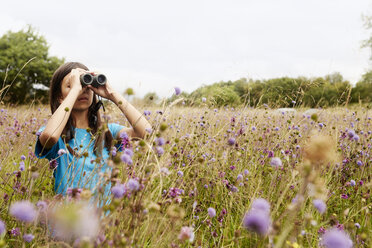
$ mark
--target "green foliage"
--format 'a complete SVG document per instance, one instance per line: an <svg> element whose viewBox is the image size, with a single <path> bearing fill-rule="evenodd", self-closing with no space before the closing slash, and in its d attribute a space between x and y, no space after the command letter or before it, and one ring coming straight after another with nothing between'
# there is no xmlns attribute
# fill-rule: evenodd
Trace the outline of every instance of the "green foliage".
<svg viewBox="0 0 372 248"><path fill-rule="evenodd" d="M28 29L16 32L8 32L0 38L0 81L2 84L2 88L10 86L8 89L4 90L1 97L4 102L18 103L22 104L27 102L31 99L35 98L44 102L47 100L47 91L37 90L33 88L33 84L41 84L45 86L49 86L49 83L54 71L64 62L64 59L60 59L56 57L48 55L49 47L44 37L37 34L33 28L29 26Z"/></svg>
<svg viewBox="0 0 372 248"><path fill-rule="evenodd" d="M362 80L356 84L357 85L353 88L352 95L352 102L359 102L361 101L370 103L372 100L372 70L363 75Z"/></svg>
<svg viewBox="0 0 372 248"><path fill-rule="evenodd" d="M236 106L243 103L243 104L256 107L261 105L266 104L272 107L292 107L296 106L317 107L323 107L344 105L348 103L352 87L348 81L345 81L340 73L336 72L319 78L308 78L304 77L292 78L287 77L277 78L262 81L243 78L236 81L221 82L199 88L190 94L187 101L198 105L202 103L201 99L204 97L208 99L207 104L219 107L227 105L232 106ZM361 95L362 101L370 101L371 98L367 98L369 92Z"/></svg>

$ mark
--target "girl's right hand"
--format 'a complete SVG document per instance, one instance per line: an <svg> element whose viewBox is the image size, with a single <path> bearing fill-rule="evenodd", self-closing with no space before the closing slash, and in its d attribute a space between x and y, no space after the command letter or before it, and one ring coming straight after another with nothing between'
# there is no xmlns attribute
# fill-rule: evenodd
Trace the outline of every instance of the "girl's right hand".
<svg viewBox="0 0 372 248"><path fill-rule="evenodd" d="M85 73L86 73L86 71L82 69L78 68L76 69L72 69L69 75L69 77L71 88L72 89L76 88L76 89L80 91L78 92L82 91L82 85L80 81L80 76Z"/></svg>

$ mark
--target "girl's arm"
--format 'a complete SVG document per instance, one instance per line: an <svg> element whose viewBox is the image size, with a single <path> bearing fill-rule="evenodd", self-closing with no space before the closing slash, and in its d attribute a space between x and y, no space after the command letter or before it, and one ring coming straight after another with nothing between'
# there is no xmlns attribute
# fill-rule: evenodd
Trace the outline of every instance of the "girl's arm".
<svg viewBox="0 0 372 248"><path fill-rule="evenodd" d="M63 131L68 120L72 109L82 89L82 86L79 78L81 73L81 69L73 69L70 74L66 76L65 80L70 80L70 90L68 94L54 113L48 121L45 128L39 137L39 142L40 140L41 145L47 149L50 149L55 144L56 144Z"/></svg>
<svg viewBox="0 0 372 248"><path fill-rule="evenodd" d="M121 132L125 132L131 137L135 137L144 138L146 134L146 130L152 128L150 124L142 114L132 105L120 94L115 91L107 82L104 86L100 86L99 88L95 88L90 85L88 87L94 91L97 94L105 98L110 100L115 103L126 117L132 127L130 128L123 128L118 134L115 138L119 138Z"/></svg>
<svg viewBox="0 0 372 248"><path fill-rule="evenodd" d="M112 93L112 97L110 100L114 102L119 108L126 117L131 125L133 127L131 128L125 128L120 131L119 136L121 132L126 132L129 136L134 137L144 138L147 132L146 130L151 129L152 127L143 114L142 114L131 104L120 94L116 93L118 92L114 92Z"/></svg>

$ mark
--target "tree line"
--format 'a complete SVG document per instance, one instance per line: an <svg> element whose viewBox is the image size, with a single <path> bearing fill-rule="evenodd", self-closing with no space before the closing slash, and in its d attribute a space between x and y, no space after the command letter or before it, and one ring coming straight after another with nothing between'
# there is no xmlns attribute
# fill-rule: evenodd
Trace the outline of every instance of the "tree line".
<svg viewBox="0 0 372 248"><path fill-rule="evenodd" d="M300 77L294 78L286 77L263 80L257 80L244 78L234 81L220 82L200 87L189 94L184 91L181 95L184 99L183 104L195 106L202 104L218 107L229 105L230 106L247 105L255 107L265 104L275 107L293 107L297 106L318 107L343 106L352 103L372 103L372 70L362 75L362 79L353 86L349 81L344 80L341 74L337 72L323 77L312 78ZM9 103L26 104L33 100L43 103L48 103L48 95L45 89L48 86L53 73L59 66L65 62L64 58L49 56L49 45L43 36L39 34L29 25L27 29L16 32L9 31L0 38L0 82L2 86L0 90L0 102ZM158 96L152 92L146 95L143 100L147 104L154 104ZM365 41L364 46L372 50L372 38ZM371 29L371 18L366 18L366 28ZM133 90L129 88L125 92L128 96L134 94ZM177 96L173 96L167 101L174 101Z"/></svg>

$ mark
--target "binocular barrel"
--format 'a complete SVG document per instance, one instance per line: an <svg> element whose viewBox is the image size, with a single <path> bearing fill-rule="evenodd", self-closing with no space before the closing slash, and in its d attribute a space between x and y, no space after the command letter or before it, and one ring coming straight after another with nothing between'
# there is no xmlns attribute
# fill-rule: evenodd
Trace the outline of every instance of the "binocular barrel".
<svg viewBox="0 0 372 248"><path fill-rule="evenodd" d="M93 75L89 73L84 73L86 74L82 74L80 77L81 84L84 86L91 85L94 87L98 88L100 86L106 85L105 84L107 80L105 75L101 74L100 74L93 76Z"/></svg>

